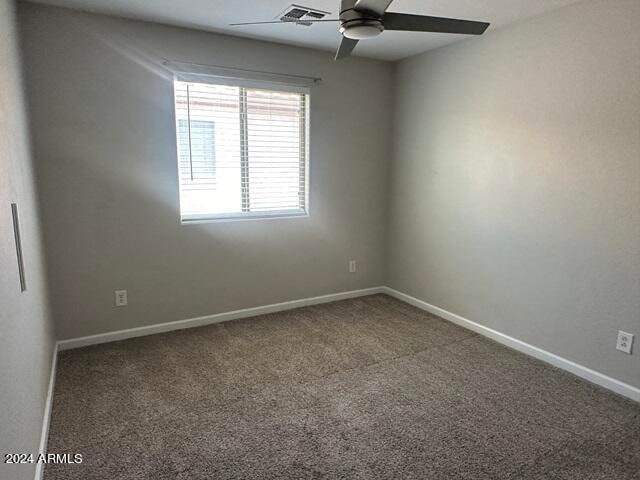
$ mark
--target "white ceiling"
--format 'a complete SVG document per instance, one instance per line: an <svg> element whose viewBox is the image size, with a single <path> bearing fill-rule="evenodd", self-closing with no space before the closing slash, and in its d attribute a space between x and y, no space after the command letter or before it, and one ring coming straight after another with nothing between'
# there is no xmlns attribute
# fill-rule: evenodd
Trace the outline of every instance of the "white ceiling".
<svg viewBox="0 0 640 480"><path fill-rule="evenodd" d="M37 0L37 2L93 12L213 31L222 33L331 51L335 51L340 40L337 23L318 23L310 27L300 26L294 24L229 27L228 23L272 20L283 10L292 3L331 12L334 19L338 16L339 0ZM396 0L390 5L389 11L487 21L495 28L557 9L582 0ZM354 51L354 55L387 60L396 60L466 38L462 35L387 31L378 37L360 42Z"/></svg>

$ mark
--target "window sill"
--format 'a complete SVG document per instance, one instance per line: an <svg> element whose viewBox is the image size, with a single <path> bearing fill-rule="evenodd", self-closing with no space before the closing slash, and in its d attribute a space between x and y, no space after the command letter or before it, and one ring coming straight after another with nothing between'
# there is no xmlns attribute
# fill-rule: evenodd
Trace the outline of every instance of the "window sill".
<svg viewBox="0 0 640 480"><path fill-rule="evenodd" d="M282 212L280 213L274 213L270 214L266 213L241 215L217 216L214 217L205 215L188 215L181 217L181 225L187 225L209 223L217 223L240 222L263 220L296 219L305 218L309 217L309 212L288 212L286 213Z"/></svg>

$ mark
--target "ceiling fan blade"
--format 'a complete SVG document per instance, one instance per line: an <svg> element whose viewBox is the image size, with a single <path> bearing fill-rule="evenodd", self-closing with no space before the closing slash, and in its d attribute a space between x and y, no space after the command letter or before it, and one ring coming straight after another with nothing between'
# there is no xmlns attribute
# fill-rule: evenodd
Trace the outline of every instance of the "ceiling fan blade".
<svg viewBox="0 0 640 480"><path fill-rule="evenodd" d="M358 42L358 40L351 39L343 36L338 50L336 53L334 60L338 60L349 56Z"/></svg>
<svg viewBox="0 0 640 480"><path fill-rule="evenodd" d="M357 0L354 6L354 10L359 11L373 12L381 16L383 15L393 0Z"/></svg>
<svg viewBox="0 0 640 480"><path fill-rule="evenodd" d="M313 20L302 19L298 20L291 21L293 20L281 21L282 20L273 21L249 22L243 23L237 23L229 24L229 26L241 26L248 25L271 24L284 24L307 23L330 22L339 22L341 19L323 19Z"/></svg>
<svg viewBox="0 0 640 480"><path fill-rule="evenodd" d="M476 35L480 35L484 33L491 23L483 22L437 17L416 15L397 13L387 13L383 16L384 30L391 30L425 32L448 33Z"/></svg>

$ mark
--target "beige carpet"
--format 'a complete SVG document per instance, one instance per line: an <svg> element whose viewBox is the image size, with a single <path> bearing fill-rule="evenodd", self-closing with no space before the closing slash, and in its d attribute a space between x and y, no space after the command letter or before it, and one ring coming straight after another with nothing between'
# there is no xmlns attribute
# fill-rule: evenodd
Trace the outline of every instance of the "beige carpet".
<svg viewBox="0 0 640 480"><path fill-rule="evenodd" d="M46 480L101 479L359 479L640 479L640 405L627 400L382 294L209 326L62 352L59 361L48 451L83 454L85 461L79 465L48 465Z"/></svg>

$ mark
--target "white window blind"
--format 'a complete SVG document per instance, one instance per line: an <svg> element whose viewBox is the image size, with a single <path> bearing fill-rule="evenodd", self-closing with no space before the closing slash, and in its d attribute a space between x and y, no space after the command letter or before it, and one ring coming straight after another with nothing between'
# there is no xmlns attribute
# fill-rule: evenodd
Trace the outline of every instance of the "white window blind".
<svg viewBox="0 0 640 480"><path fill-rule="evenodd" d="M297 90L285 91L269 88L260 88L224 83L203 83L175 80L175 102L181 217L183 222L230 218L244 218L307 215L307 193L308 93Z"/></svg>

